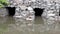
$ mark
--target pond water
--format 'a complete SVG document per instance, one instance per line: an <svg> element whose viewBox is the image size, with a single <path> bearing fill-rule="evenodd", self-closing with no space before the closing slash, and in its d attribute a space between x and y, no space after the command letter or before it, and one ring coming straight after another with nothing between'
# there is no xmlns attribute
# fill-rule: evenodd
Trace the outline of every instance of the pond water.
<svg viewBox="0 0 60 34"><path fill-rule="evenodd" d="M46 19L45 19L41 17L37 16L34 21L28 21L21 19L19 19L11 17L0 17L0 34L60 34L60 26L59 22L52 23L51 21L52 24L47 24L46 21L47 23ZM45 21L44 22L44 20L45 20Z"/></svg>

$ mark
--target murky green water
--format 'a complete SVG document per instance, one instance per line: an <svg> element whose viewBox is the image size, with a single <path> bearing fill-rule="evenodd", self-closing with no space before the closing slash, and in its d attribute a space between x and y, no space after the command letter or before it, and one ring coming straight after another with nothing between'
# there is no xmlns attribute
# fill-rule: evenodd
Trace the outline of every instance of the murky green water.
<svg viewBox="0 0 60 34"><path fill-rule="evenodd" d="M43 20L47 20L45 19L40 17L36 17L35 21L27 21L22 19L18 19L11 17L0 17L0 34L60 34L60 24L57 22L52 24L48 24Z"/></svg>

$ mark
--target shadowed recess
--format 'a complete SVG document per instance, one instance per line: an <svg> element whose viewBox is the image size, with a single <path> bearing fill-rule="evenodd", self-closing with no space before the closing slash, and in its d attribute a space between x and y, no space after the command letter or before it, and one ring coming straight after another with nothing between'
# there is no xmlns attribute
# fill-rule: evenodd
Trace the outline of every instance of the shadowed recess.
<svg viewBox="0 0 60 34"><path fill-rule="evenodd" d="M59 17L60 15L60 10L59 12Z"/></svg>
<svg viewBox="0 0 60 34"><path fill-rule="evenodd" d="M6 8L8 11L8 15L10 16L14 16L15 14L15 9L17 8L13 7L6 7Z"/></svg>
<svg viewBox="0 0 60 34"><path fill-rule="evenodd" d="M35 16L41 16L43 12L44 9L38 8L34 8L35 14Z"/></svg>

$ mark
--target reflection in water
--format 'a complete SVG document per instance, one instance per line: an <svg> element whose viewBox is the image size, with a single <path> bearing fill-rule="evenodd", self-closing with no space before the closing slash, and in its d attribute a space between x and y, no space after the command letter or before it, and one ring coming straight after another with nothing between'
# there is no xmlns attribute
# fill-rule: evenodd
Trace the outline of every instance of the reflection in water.
<svg viewBox="0 0 60 34"><path fill-rule="evenodd" d="M58 23L52 23L52 20L51 23L46 23L48 22L47 19L39 17L35 17L37 18L33 21L28 21L21 19L19 19L11 17L0 17L0 33L3 34L21 34L19 33L24 34L55 34L60 32L60 26L59 28L60 24Z"/></svg>

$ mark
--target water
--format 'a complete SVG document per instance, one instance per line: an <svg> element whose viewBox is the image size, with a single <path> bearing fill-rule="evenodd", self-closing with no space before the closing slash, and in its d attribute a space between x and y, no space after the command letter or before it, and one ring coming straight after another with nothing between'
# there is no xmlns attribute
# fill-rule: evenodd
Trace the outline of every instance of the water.
<svg viewBox="0 0 60 34"><path fill-rule="evenodd" d="M0 34L60 34L60 25L57 21L57 23L47 24L46 21L47 23L46 19L42 18L38 16L39 17L36 17L34 21L27 21L23 19L18 19L11 17L0 17ZM45 20L45 21L44 22L44 20Z"/></svg>

